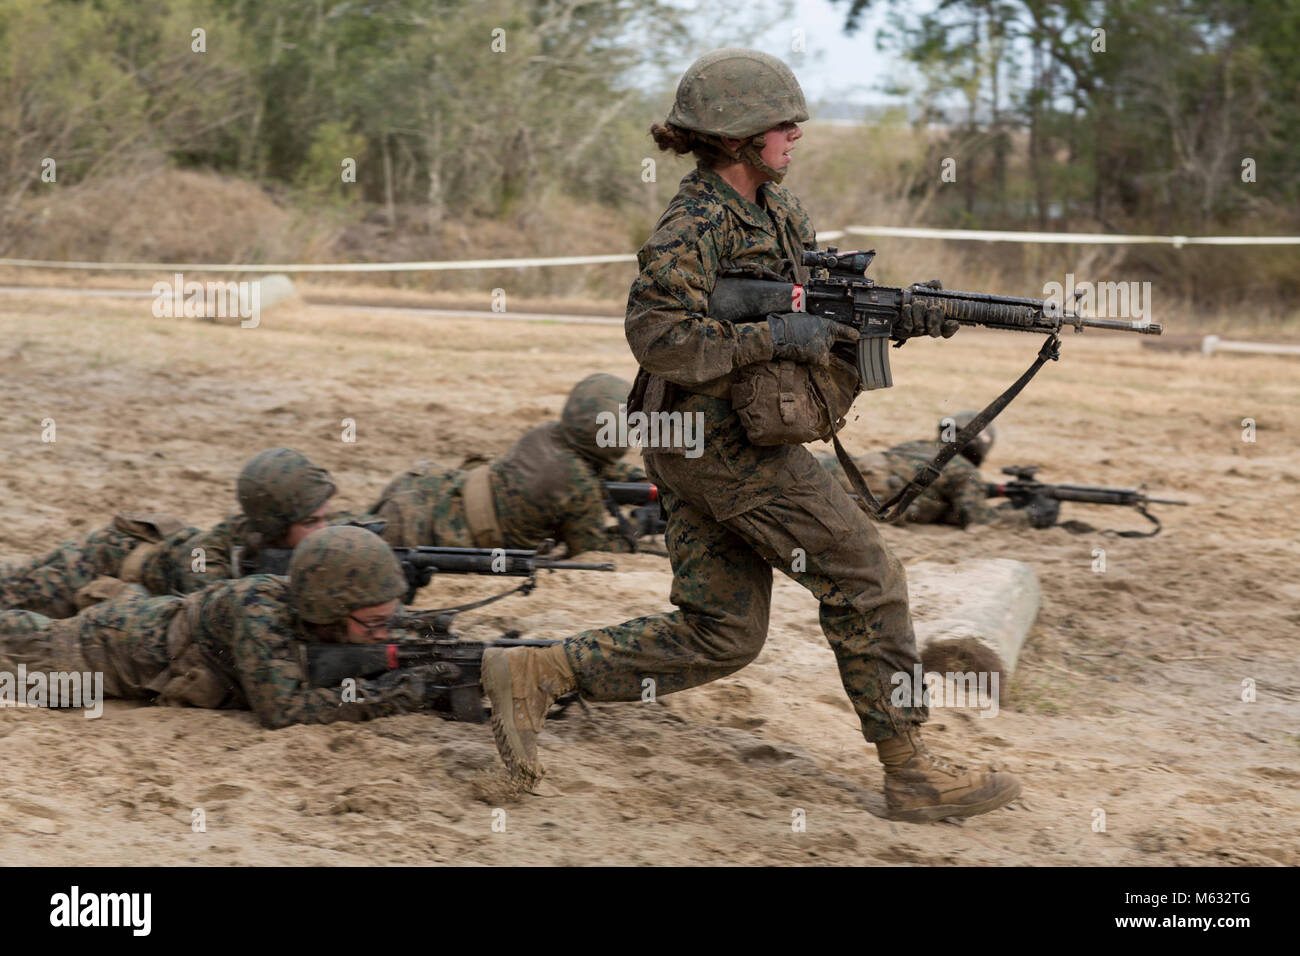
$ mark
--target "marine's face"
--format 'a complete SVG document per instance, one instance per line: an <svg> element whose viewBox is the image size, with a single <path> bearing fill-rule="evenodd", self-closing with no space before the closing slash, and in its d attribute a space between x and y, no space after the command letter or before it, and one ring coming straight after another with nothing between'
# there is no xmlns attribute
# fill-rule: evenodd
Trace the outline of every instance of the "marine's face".
<svg viewBox="0 0 1300 956"><path fill-rule="evenodd" d="M345 640L349 643L378 643L389 639L391 622L400 605L399 600L395 599L383 604L356 609L346 619L347 630Z"/></svg>
<svg viewBox="0 0 1300 956"><path fill-rule="evenodd" d="M309 516L301 521L290 524L285 534L286 546L291 549L295 547L310 534L327 526L327 518L331 499L328 499Z"/></svg>
<svg viewBox="0 0 1300 956"><path fill-rule="evenodd" d="M769 130L764 134L765 144L761 152L763 162L775 169L784 170L788 167L791 161L790 153L795 146L796 141L802 137L803 133L797 123L789 122Z"/></svg>

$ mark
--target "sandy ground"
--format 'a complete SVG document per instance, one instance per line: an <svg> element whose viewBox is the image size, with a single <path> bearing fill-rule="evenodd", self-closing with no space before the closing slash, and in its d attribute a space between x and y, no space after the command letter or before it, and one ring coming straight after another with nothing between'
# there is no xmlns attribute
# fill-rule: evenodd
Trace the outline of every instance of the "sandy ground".
<svg viewBox="0 0 1300 956"><path fill-rule="evenodd" d="M997 764L1023 776L1020 804L959 825L903 825L883 819L882 771L858 731L807 594L778 579L770 638L759 660L733 677L650 704L595 705L549 724L542 745L558 796L501 800L501 771L487 728L416 715L362 723L263 731L248 714L171 710L112 701L99 721L68 712L14 710L0 714L0 862L56 864L379 863L1300 864L1300 572L1300 460L1294 411L1300 404L1300 363L1270 358L1218 358L1146 352L1132 336L1067 336L1062 362L1049 366L1003 417L990 465L1044 464L1043 480L1150 488L1194 504L1163 510L1166 533L1146 541L1052 531L884 529L906 563L986 556L1028 560L1042 577L1043 607L996 719L957 709L936 710L926 733L934 750L967 763ZM571 383L594 371L635 372L619 327L436 319L312 306L265 315L258 330L149 316L147 301L2 296L0 312L0 560L18 559L103 525L120 508L161 507L206 525L233 508L233 478L244 460L265 446L297 446L336 474L343 505L360 508L409 460L499 453L523 430L556 414ZM845 441L855 451L930 433L937 416L986 402L1029 364L1036 339L966 331L950 342L917 342L894 354L896 388L859 399ZM503 626L550 638L668 608L668 562L642 554L618 557L619 575L548 575L534 593L464 616L465 634L486 637ZM438 606L492 592L497 582L466 579L441 583L422 603ZM1064 514L1103 527L1142 528L1142 519L1126 511L1065 505ZM340 441L345 418L356 420L356 443ZM56 442L41 442L45 418L56 421ZM1243 442L1243 418L1255 420L1256 442ZM1095 548L1105 549L1106 571L1094 572ZM207 831L193 832L194 810L202 809ZM1254 681L1255 701L1242 701L1245 680Z"/></svg>

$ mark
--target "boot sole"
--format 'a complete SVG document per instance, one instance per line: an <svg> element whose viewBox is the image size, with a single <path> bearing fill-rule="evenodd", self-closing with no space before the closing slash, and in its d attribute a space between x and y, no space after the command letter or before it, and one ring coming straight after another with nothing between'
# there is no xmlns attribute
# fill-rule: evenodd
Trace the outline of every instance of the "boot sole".
<svg viewBox="0 0 1300 956"><path fill-rule="evenodd" d="M1011 786L978 803L972 804L942 804L934 806L914 808L904 810L890 811L889 818L899 821L923 823L938 822L946 818L972 816L986 813L1010 803L1020 795L1021 790L1019 781L1015 780Z"/></svg>
<svg viewBox="0 0 1300 956"><path fill-rule="evenodd" d="M533 788L542 775L541 769L528 760L524 746L514 722L512 686L508 661L503 653L485 662L481 674L482 685L492 705L492 715L490 720L497 749L509 773L512 784L521 789L528 790Z"/></svg>

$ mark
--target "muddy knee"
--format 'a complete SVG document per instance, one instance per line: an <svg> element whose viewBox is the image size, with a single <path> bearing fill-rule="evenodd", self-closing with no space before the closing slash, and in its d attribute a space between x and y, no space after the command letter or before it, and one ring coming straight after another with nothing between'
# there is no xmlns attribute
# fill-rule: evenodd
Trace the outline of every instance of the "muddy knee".
<svg viewBox="0 0 1300 956"><path fill-rule="evenodd" d="M761 651L766 638L768 623L767 605L760 609L756 608L745 614L729 613L702 615L688 615L687 619L695 635L694 650L713 667L730 671L739 670L753 661Z"/></svg>

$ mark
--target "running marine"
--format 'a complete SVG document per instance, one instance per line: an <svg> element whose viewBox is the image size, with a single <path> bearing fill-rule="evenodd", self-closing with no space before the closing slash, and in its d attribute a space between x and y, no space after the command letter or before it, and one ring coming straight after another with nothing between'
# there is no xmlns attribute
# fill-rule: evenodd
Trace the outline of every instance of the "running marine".
<svg viewBox="0 0 1300 956"><path fill-rule="evenodd" d="M884 766L886 806L897 819L923 821L988 812L1016 798L1020 783L1010 773L965 771L931 757L920 734L927 708L892 702L893 675L919 668L904 572L869 518L800 444L756 445L733 406L752 399L737 384L814 375L856 385L856 370L833 354L856 337L851 330L803 312L769 316L765 322L733 324L709 317L707 300L721 271L762 270L800 284L806 275L799 253L816 248L813 225L795 194L779 186L808 116L799 83L783 61L757 51L724 48L701 57L683 75L669 120L650 129L658 146L698 160L638 255L640 271L630 291L624 332L640 367L627 410L701 415L704 422L703 454L692 458L670 448L645 449L646 472L659 489L668 521L665 540L675 574L670 597L678 610L587 631L547 648L489 648L483 655L483 685L492 703L496 744L516 786L530 789L544 773L536 745L548 708L558 696L575 690L592 701L639 701L649 680L658 694L674 693L735 672L757 657L767 634L774 567L804 586L819 599L821 623L863 732ZM952 335L940 311L918 303L902 334Z"/></svg>

